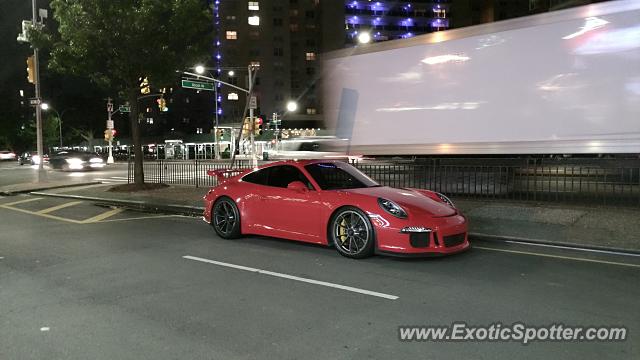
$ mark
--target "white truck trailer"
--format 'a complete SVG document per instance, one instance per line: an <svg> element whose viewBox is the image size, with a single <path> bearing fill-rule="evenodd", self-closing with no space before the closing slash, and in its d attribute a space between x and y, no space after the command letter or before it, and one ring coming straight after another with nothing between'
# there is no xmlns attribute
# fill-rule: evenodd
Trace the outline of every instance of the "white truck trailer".
<svg viewBox="0 0 640 360"><path fill-rule="evenodd" d="M326 125L337 134L348 153L371 155L484 154L640 154L640 0L624 0L601 3L521 18L417 36L407 39L370 44L328 53L324 58L324 110Z"/></svg>

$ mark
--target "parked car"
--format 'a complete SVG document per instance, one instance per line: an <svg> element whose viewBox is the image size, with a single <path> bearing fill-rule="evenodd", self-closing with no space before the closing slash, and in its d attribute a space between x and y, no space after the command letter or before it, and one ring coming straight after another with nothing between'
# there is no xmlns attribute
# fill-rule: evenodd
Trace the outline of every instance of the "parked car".
<svg viewBox="0 0 640 360"><path fill-rule="evenodd" d="M49 162L50 166L54 169L67 170L87 170L104 167L105 163L101 156L94 152L87 152L72 150L65 150L56 153L50 157Z"/></svg>
<svg viewBox="0 0 640 360"><path fill-rule="evenodd" d="M16 158L16 154L13 152L12 151L4 150L5 151L0 151L0 159L1 161L10 160L15 160Z"/></svg>
<svg viewBox="0 0 640 360"><path fill-rule="evenodd" d="M210 189L204 198L204 220L212 225L216 233L223 238L236 238L245 234L263 235L332 246L342 255L351 258L362 258L378 253L401 255L439 255L457 253L469 248L467 220L445 195L429 190L404 188L400 189L380 185L348 163L336 160L300 160L276 162L239 173L234 170L209 170L207 174L218 177L218 185Z"/></svg>
<svg viewBox="0 0 640 360"><path fill-rule="evenodd" d="M37 152L25 152L18 157L18 162L21 166L25 164L38 165L40 162L40 157L39 157ZM48 155L44 153L43 158L43 163L48 163L49 159Z"/></svg>

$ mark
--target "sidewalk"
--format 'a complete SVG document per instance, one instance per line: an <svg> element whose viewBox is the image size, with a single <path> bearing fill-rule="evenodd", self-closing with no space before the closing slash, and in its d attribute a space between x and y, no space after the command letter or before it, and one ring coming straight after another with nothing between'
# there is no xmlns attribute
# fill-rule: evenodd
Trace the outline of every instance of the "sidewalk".
<svg viewBox="0 0 640 360"><path fill-rule="evenodd" d="M14 195L19 193L23 193L51 189L64 188L95 184L101 183L97 181L87 182L79 182L71 183L67 180L63 180L61 181L54 181L36 182L22 183L3 186L0 186L0 195Z"/></svg>
<svg viewBox="0 0 640 360"><path fill-rule="evenodd" d="M583 207L560 205L549 203L543 204L486 200L474 200L452 199L469 219L470 225L470 237L478 239L504 241L511 240L558 245L576 246L595 249L612 250L640 253L640 209L605 207ZM84 199L152 211L200 216L203 210L202 198L209 189L183 186L173 186L161 189L131 193L110 192L111 184L101 184L80 187L48 190L34 193L40 196L54 196Z"/></svg>

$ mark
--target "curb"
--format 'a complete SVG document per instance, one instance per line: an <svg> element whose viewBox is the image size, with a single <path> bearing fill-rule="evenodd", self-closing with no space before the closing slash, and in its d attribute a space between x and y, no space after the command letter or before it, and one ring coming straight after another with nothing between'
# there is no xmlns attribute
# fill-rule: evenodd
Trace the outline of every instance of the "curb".
<svg viewBox="0 0 640 360"><path fill-rule="evenodd" d="M39 192L32 192L29 194L43 196L74 199L92 201L102 204L120 206L136 210L142 210L150 212L159 213L183 215L196 217L202 215L204 211L204 207L175 204L164 204L133 200L124 200L104 198L67 194L55 194Z"/></svg>
<svg viewBox="0 0 640 360"><path fill-rule="evenodd" d="M102 204L120 206L136 210L141 210L157 213L185 215L187 216L198 217L203 215L204 207L174 204L165 204L142 201L130 200L123 200L95 197L67 194L54 194L39 192L31 192L33 195L93 201ZM468 237L478 240L492 242L509 242L527 244L553 246L561 248L577 249L619 253L626 254L640 255L640 251L636 250L611 247L604 247L563 242L524 238L512 236L504 236L470 232Z"/></svg>
<svg viewBox="0 0 640 360"><path fill-rule="evenodd" d="M475 233L471 232L467 235L473 239L490 242L508 242L524 244L541 245L561 248L574 249L588 250L602 252L609 252L634 255L640 255L640 250L629 249L613 247L607 247L592 245L587 245L571 243L559 241L553 241L538 239L534 239L511 236L494 235L481 233Z"/></svg>
<svg viewBox="0 0 640 360"><path fill-rule="evenodd" d="M64 184L52 186L48 186L38 187L22 190L12 191L0 191L0 195L13 196L17 194L26 193L30 193L45 190L75 187L93 185L101 184L103 182L97 181L91 181L93 182L88 182L68 184Z"/></svg>

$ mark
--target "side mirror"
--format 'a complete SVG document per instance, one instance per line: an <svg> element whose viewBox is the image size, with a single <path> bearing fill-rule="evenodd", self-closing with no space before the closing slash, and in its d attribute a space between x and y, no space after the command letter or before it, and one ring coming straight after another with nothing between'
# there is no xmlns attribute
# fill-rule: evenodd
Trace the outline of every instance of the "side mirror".
<svg viewBox="0 0 640 360"><path fill-rule="evenodd" d="M309 190L305 184L303 182L299 181L294 181L290 183L287 186L288 189L297 191L298 192L305 192L309 191Z"/></svg>

